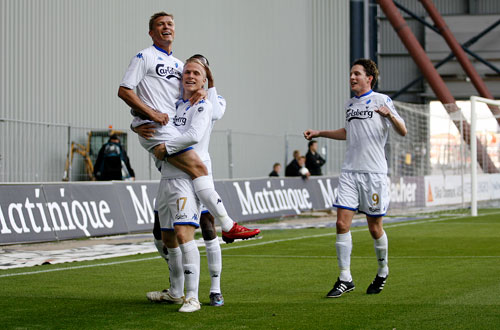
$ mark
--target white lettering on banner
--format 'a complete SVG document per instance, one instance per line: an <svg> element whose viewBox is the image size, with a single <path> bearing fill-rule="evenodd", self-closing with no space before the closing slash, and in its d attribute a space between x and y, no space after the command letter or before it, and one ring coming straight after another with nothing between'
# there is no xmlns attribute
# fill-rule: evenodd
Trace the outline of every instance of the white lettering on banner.
<svg viewBox="0 0 500 330"><path fill-rule="evenodd" d="M30 232L29 228L27 228L24 217L22 211L22 204L20 203L11 203L8 208L8 215L12 227L16 233L20 234L24 231L25 232ZM21 223L21 227L18 227L15 221L13 210L16 210L20 221Z"/></svg>
<svg viewBox="0 0 500 330"><path fill-rule="evenodd" d="M41 231L41 227L38 226L35 222L35 221L32 210L35 206L35 204L31 203L29 200L29 198L26 198L25 205L24 205L28 212L28 216L30 220L31 226L33 229L35 233L39 233Z"/></svg>
<svg viewBox="0 0 500 330"><path fill-rule="evenodd" d="M150 204L149 199L147 193L147 185L141 185L142 199L142 205L140 202L133 189L131 185L127 185L126 188L129 192L133 203L134 209L136 213L137 219L137 224L141 225L147 223L154 223L154 214L152 206Z"/></svg>
<svg viewBox="0 0 500 330"><path fill-rule="evenodd" d="M331 208L335 200L338 193L338 188L335 188L333 191L331 185L331 180L329 179L326 180L326 189L325 187L322 180L320 178L318 181L324 202L324 207L327 208Z"/></svg>
<svg viewBox="0 0 500 330"><path fill-rule="evenodd" d="M297 214L301 214L301 209L312 209L312 204L309 200L310 195L307 189L294 189L290 188L286 189L280 189L268 190L264 188L260 191L253 193L250 187L250 181L245 181L244 183L245 189L244 193L238 182L233 182L240 203L242 215L257 214L261 214L273 212L277 212L283 210L294 210ZM267 183L267 188L271 187L269 180ZM282 179L281 185L283 188L284 184Z"/></svg>
<svg viewBox="0 0 500 330"><path fill-rule="evenodd" d="M0 223L1 227L0 234L12 234L12 230L17 234L30 233L32 229L35 233L55 231L63 231L80 229L86 236L91 236L89 230L89 226L95 229L107 227L112 228L114 223L113 219L106 219L106 214L110 213L110 208L107 202L103 200L99 201L99 209L96 201L84 201L82 202L74 200L69 203L66 201L60 202L60 206L57 202L49 202L45 203L52 223L52 229L49 225L45 211L41 202L34 203L27 197L24 203L10 203L7 207L7 222L0 205ZM35 199L40 198L40 190L38 187L35 191ZM59 196L64 197L65 193L65 189L61 187ZM29 227L25 218L24 209L26 210L29 221ZM41 219L42 226L36 223L36 218Z"/></svg>
<svg viewBox="0 0 500 330"><path fill-rule="evenodd" d="M396 183L391 182L390 186L391 190L391 202L399 202L403 203L408 202L416 202L416 197L417 183L405 183L403 177L400 177L399 181Z"/></svg>

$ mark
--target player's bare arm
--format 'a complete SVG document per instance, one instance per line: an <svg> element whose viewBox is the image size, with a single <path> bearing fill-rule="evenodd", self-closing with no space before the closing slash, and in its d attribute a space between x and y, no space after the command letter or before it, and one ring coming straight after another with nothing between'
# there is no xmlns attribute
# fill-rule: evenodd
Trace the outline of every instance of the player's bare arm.
<svg viewBox="0 0 500 330"><path fill-rule="evenodd" d="M309 129L304 132L304 137L308 140L310 140L317 137L321 137L333 139L338 140L346 140L346 132L345 128L340 128L342 129L332 130L313 130Z"/></svg>
<svg viewBox="0 0 500 330"><path fill-rule="evenodd" d="M394 128L399 135L404 136L407 134L407 130L405 125L402 121L397 119L387 106L382 106L381 108L374 110L382 116L388 118L391 122Z"/></svg>
<svg viewBox="0 0 500 330"><path fill-rule="evenodd" d="M118 95L123 101L133 109L151 120L162 125L166 125L168 123L169 119L168 115L151 108L144 103L140 99L135 92L131 89L121 86L119 88Z"/></svg>

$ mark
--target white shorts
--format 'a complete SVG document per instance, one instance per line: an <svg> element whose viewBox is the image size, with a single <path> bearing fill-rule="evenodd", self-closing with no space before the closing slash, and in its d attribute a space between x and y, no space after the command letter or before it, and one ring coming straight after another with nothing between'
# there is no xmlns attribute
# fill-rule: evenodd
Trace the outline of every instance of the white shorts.
<svg viewBox="0 0 500 330"><path fill-rule="evenodd" d="M333 205L334 207L352 210L361 212L373 217L386 216L390 201L390 196L388 184L388 179L386 174L370 173L342 172L339 178L338 192L337 197Z"/></svg>
<svg viewBox="0 0 500 330"><path fill-rule="evenodd" d="M193 185L191 179L179 178L174 179L161 179L157 196L157 205L160 222L161 231L174 230L174 226L179 225L189 225L199 228L199 223L201 204L199 200L195 195Z"/></svg>

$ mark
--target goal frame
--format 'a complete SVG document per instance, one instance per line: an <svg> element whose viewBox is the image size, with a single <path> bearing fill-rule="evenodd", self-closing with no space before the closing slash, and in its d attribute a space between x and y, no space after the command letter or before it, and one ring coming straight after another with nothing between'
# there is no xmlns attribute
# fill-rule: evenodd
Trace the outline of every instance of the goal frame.
<svg viewBox="0 0 500 330"><path fill-rule="evenodd" d="M493 105L500 106L500 101L493 100L477 96L470 96L471 110L471 136L470 140L471 160L471 216L478 216L477 207L477 148L476 129L477 123L476 106L477 102L485 103L489 105Z"/></svg>

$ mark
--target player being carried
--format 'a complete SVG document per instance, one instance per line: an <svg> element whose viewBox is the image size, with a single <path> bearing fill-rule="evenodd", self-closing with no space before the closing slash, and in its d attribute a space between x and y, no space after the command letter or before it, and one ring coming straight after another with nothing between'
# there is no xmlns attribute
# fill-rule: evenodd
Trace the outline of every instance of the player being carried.
<svg viewBox="0 0 500 330"><path fill-rule="evenodd" d="M333 206L337 208L336 239L336 246L338 263L340 274L332 290L328 292L327 297L339 297L344 293L355 289L350 270L352 243L350 228L355 211L365 213L370 233L374 241L374 246L378 264L378 271L374 280L367 289L367 294L378 294L383 289L389 273L388 264L388 241L382 225L383 217L388 209L390 198L387 176L387 165L384 149L391 126L400 135L405 136L407 132L404 121L398 114L390 98L386 95L374 92L372 89L378 79L378 70L375 63L368 59L359 59L352 65L350 73L350 86L355 95L345 103L344 109L346 117L345 127L335 130L305 130L304 137L309 140L319 136L339 140L346 140L347 144L344 161L339 179L338 195Z"/></svg>
<svg viewBox="0 0 500 330"><path fill-rule="evenodd" d="M231 242L235 239L246 239L258 235L261 231L257 229L252 230L239 225L230 218L214 186L213 179L208 174L208 170L191 146L199 142L192 130L187 130L182 136L169 118L175 116L175 105L180 96L180 82L184 63L172 56L172 48L175 35L175 26L173 15L162 12L153 15L149 22L149 34L153 41L153 45L141 51L132 59L119 88L118 96L128 104L134 117L132 124L133 128L146 124L154 124L156 129L154 135L148 139L139 137L141 145L152 154L157 146L165 150L169 163L187 173L193 181L194 188L197 196L210 212L221 223L223 239L227 242ZM201 88L190 97L190 104L195 104L208 94Z"/></svg>
<svg viewBox="0 0 500 330"><path fill-rule="evenodd" d="M210 298L210 306L224 306L224 301L220 286L222 266L222 258L219 240L218 240L213 216L206 209L202 210L199 222L205 244L211 282L209 299ZM186 61L187 63L193 59L198 59L205 67L208 83L208 95L207 97L213 108L211 122L208 128L208 132L203 135L202 142L198 145L193 146L204 162L211 176L211 160L208 153L208 147L211 132L216 121L220 119L224 115L226 106L224 98L218 95L214 83L213 76L209 68L209 61L202 55L196 54ZM170 268L173 273L176 273L175 269L179 269L179 263L174 260L180 257L180 249L176 249L171 247L164 253L162 238L162 229L159 222L160 221L156 210L154 231L155 243L161 244L158 248L163 258L170 264ZM147 297L150 301L155 302L182 303L181 299L173 295L174 289L170 288L162 291L152 291L147 293ZM178 123L179 131L185 131L192 124L192 117L186 117L183 112L189 104L184 101L177 102L177 112L174 123ZM154 133L154 127L151 125L143 125L136 128L134 131L144 138L150 138ZM165 169L162 165L162 178L166 179L176 173L181 174L185 177L187 176L167 163L164 163ZM193 110L190 111L189 114L193 115ZM201 127L202 131L206 127Z"/></svg>

